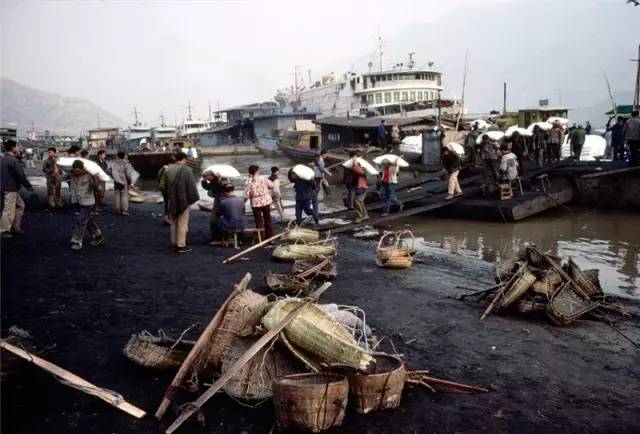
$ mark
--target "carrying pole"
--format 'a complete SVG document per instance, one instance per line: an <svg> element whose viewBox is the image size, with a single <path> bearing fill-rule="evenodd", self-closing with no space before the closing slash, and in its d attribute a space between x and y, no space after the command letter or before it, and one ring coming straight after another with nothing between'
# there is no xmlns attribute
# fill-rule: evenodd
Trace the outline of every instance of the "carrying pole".
<svg viewBox="0 0 640 434"><path fill-rule="evenodd" d="M279 234L273 236L238 253L230 257L223 260L221 263L226 264L240 257L245 254L257 249L267 244L280 238L290 231L286 230Z"/></svg>
<svg viewBox="0 0 640 434"><path fill-rule="evenodd" d="M251 274L247 273L237 285L234 285L234 289L217 312L190 351L166 392L160 405L155 414L157 419L161 419L172 402L176 392L203 349L210 340L213 334L219 327L222 321L227 306L234 297L240 292L245 290L251 278Z"/></svg>

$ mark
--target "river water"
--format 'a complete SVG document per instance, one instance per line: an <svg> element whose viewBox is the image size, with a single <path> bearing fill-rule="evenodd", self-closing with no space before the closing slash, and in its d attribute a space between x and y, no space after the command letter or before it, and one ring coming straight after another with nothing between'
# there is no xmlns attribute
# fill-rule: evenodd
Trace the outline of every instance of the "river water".
<svg viewBox="0 0 640 434"><path fill-rule="evenodd" d="M569 210L557 210L516 223L488 222L459 219L438 218L427 215L418 215L393 222L393 229L411 229L416 237L418 247L441 248L454 254L481 259L490 262L509 256L526 243L534 243L542 249L562 257L570 257L583 269L596 268L600 270L600 280L606 292L619 296L640 299L640 232L638 228L640 221L638 214L575 209ZM212 164L231 164L244 174L250 164L258 164L261 168L261 173L268 176L273 165L280 168L281 180L286 180L286 172L294 164L285 158L268 158L260 156L232 156L204 160L203 169ZM333 194L321 201L321 212L340 209L342 192L338 186L333 186ZM294 192L290 185L285 185L282 190L287 217L292 217ZM152 180L138 180L136 184L141 191L156 191L156 183ZM233 181L240 189L244 181L243 177ZM201 190L201 198L206 199L206 192Z"/></svg>
<svg viewBox="0 0 640 434"><path fill-rule="evenodd" d="M481 259L490 262L509 256L526 243L534 243L539 247L561 257L570 257L583 269L596 268L600 270L600 280L606 292L620 296L640 299L640 218L636 213L604 212L587 209L572 208L571 211L558 210L515 223L488 222L460 219L448 219L422 215L409 217L393 223L395 229L411 229L417 238L418 245L441 248L455 254ZM280 167L281 179L286 179L286 173L293 164L287 158L267 158L259 156L246 157L245 156L217 158L214 163L231 164L244 174L250 164L259 164L262 173L268 175L272 166ZM341 208L341 191L334 187L334 194L324 200L322 211ZM283 193L285 204L293 203L293 189L285 186ZM213 164L214 160L206 160L202 167Z"/></svg>

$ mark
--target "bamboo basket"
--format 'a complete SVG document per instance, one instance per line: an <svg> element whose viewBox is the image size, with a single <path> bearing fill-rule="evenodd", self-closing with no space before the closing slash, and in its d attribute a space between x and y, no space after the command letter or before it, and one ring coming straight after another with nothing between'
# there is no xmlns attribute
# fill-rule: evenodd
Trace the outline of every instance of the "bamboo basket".
<svg viewBox="0 0 640 434"><path fill-rule="evenodd" d="M385 232L381 237L378 243L376 254L377 258L385 261L395 256L403 257L410 256L414 246L414 238L411 231L405 230L407 231L389 232ZM410 245L406 242L410 240Z"/></svg>
<svg viewBox="0 0 640 434"><path fill-rule="evenodd" d="M193 342L180 342L176 345L174 340L170 339L165 336L155 336L146 331L143 331L132 335L123 350L123 355L133 362L145 367L161 370L174 370L179 369L193 346Z"/></svg>
<svg viewBox="0 0 640 434"><path fill-rule="evenodd" d="M600 305L598 303L589 301L577 293L571 282L567 282L557 290L547 305L546 312L548 317L556 324L561 326L565 326L570 324L586 313Z"/></svg>
<svg viewBox="0 0 640 434"><path fill-rule="evenodd" d="M507 307L519 299L523 296L536 280L536 277L529 270L526 264L523 264L518 273L520 274L505 292L500 305L503 308Z"/></svg>
<svg viewBox="0 0 640 434"><path fill-rule="evenodd" d="M591 298L601 295L602 291L594 285L592 281L588 279L575 262L571 259L569 259L568 264L568 274L583 291ZM597 280L597 274L596 277Z"/></svg>
<svg viewBox="0 0 640 434"><path fill-rule="evenodd" d="M375 364L375 359L359 346L351 334L329 314L313 303L306 308L288 325L284 328L282 335L290 344L312 354L325 363L347 365L359 370L366 371ZM304 300L293 298L278 300L262 319L262 324L268 329L272 329L292 310ZM296 355L313 370L317 366L309 365L308 361Z"/></svg>
<svg viewBox="0 0 640 434"><path fill-rule="evenodd" d="M250 290L244 290L235 296L229 303L227 307L220 326L212 336L210 349L208 355L207 365L216 368L220 365L222 355L230 348L232 343L237 337L241 336L244 330L251 327L250 320L259 321L259 319L252 315L254 311L258 310L268 302L265 297Z"/></svg>
<svg viewBox="0 0 640 434"><path fill-rule="evenodd" d="M517 301L516 306L517 310L522 313L545 312L546 308L546 304L538 301L528 296L524 296Z"/></svg>
<svg viewBox="0 0 640 434"><path fill-rule="evenodd" d="M379 241L376 252L376 264L381 267L387 268L402 269L409 268L412 264L412 260L411 251L413 250L414 238L412 232L408 231L390 232L383 234Z"/></svg>
<svg viewBox="0 0 640 434"><path fill-rule="evenodd" d="M307 260L313 260L322 257L330 257L335 255L336 247L334 243L324 244L325 245L319 244L314 245L296 244L286 244L278 246L273 252L273 257L284 261Z"/></svg>
<svg viewBox="0 0 640 434"><path fill-rule="evenodd" d="M273 395L272 384L275 379L281 376L305 372L304 366L291 357L287 350L277 342L272 346L265 346L225 384L224 391L233 397L245 401L252 401L268 399ZM239 338L233 341L229 349L222 355L221 366L221 374L226 373L234 364L259 338Z"/></svg>
<svg viewBox="0 0 640 434"><path fill-rule="evenodd" d="M293 264L291 274L299 274L304 272L316 266L323 261L323 258L317 258L310 260L296 260ZM333 279L337 277L337 267L334 261L331 261L315 273L316 276L325 279L329 280Z"/></svg>
<svg viewBox="0 0 640 434"><path fill-rule="evenodd" d="M513 275L514 271L521 263L514 257L508 258L497 263L495 267L495 274L499 281L505 281L509 279Z"/></svg>
<svg viewBox="0 0 640 434"><path fill-rule="evenodd" d="M308 229L298 228L294 228L288 230L282 238L284 241L295 242L301 241L302 242L315 242L319 240L320 236L319 232L314 230Z"/></svg>
<svg viewBox="0 0 640 434"><path fill-rule="evenodd" d="M397 408L400 404L406 373L405 367L403 362L399 357L386 354L375 354L376 364L374 372L369 374L354 373L348 375L349 379L350 392L353 398L355 398L356 411L363 414L378 410Z"/></svg>
<svg viewBox="0 0 640 434"><path fill-rule="evenodd" d="M562 283L562 278L557 270L553 269L548 269L537 273L539 279L535 281L532 286L532 290L536 293L550 297L554 293L558 286L558 285Z"/></svg>
<svg viewBox="0 0 640 434"><path fill-rule="evenodd" d="M279 428L306 431L317 433L335 427L340 426L344 418L348 400L349 386L346 376L335 374L296 374L278 378L273 384L273 402L276 421Z"/></svg>
<svg viewBox="0 0 640 434"><path fill-rule="evenodd" d="M310 282L304 278L294 275L278 274L274 274L269 271L265 276L265 281L267 285L272 291L290 294L295 294L303 292L308 292L310 289Z"/></svg>

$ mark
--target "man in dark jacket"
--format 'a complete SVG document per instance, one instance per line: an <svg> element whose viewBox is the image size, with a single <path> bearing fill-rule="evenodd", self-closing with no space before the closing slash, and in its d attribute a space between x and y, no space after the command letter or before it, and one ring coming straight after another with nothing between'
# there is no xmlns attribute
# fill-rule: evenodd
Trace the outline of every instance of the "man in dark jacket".
<svg viewBox="0 0 640 434"><path fill-rule="evenodd" d="M569 141L571 148L572 155L576 160L580 160L581 153L585 142L586 136L586 132L582 125L578 125L569 135Z"/></svg>
<svg viewBox="0 0 640 434"><path fill-rule="evenodd" d="M511 151L516 155L518 163L519 169L519 174L521 177L524 176L524 162L525 142L524 137L520 135L516 130L511 137Z"/></svg>
<svg viewBox="0 0 640 434"><path fill-rule="evenodd" d="M612 126L606 129L611 132L611 143L613 154L613 161L624 161L624 148L625 142L624 138L625 120L623 116L619 116L616 123Z"/></svg>
<svg viewBox="0 0 640 434"><path fill-rule="evenodd" d="M17 157L19 153L19 146L17 142L13 140L8 140L5 145L6 153L0 162L0 188L3 194L4 200L4 206L0 223L0 235L4 238L11 238L12 234L19 235L25 234L21 229L21 223L25 208L25 204L18 191L23 187L33 192L33 188L25 175L22 167Z"/></svg>
<svg viewBox="0 0 640 434"><path fill-rule="evenodd" d="M224 185L224 192L222 198L214 211L218 218L216 224L212 228L214 240L222 240L224 233L233 233L242 232L246 228L245 207L243 198L234 195L234 186L230 184Z"/></svg>
<svg viewBox="0 0 640 434"><path fill-rule="evenodd" d="M192 170L186 165L187 161L187 156L182 151L175 154L176 163L168 167L164 173L160 181L160 189L167 191L168 199L168 210L171 228L171 242L174 250L179 253L188 252L192 250L186 245L186 237L188 232L189 216L189 207L199 199L196 183L193 176Z"/></svg>
<svg viewBox="0 0 640 434"><path fill-rule="evenodd" d="M60 179L62 175L57 164L57 159L58 157L56 148L50 147L48 150L48 157L43 164L43 171L46 177L46 183L49 209L62 208L63 204L61 197L61 183Z"/></svg>
<svg viewBox="0 0 640 434"><path fill-rule="evenodd" d="M215 237L217 228L218 217L216 212L221 203L224 198L225 191L228 181L219 174L206 171L203 175L201 186L207 193L209 197L213 198L213 204L210 223L210 229L212 236L212 241L216 241Z"/></svg>
<svg viewBox="0 0 640 434"><path fill-rule="evenodd" d="M295 196L295 206L296 224L301 226L302 220L302 211L308 216L313 216L316 226L319 222L319 216L316 209L313 209L312 204L316 194L314 180L305 180L297 176L291 168L288 174L289 181L294 184Z"/></svg>

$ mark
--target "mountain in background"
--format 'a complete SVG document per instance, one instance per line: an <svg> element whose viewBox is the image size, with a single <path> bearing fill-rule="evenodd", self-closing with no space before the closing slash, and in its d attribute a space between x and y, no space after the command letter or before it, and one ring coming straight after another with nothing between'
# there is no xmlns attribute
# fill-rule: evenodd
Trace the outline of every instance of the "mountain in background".
<svg viewBox="0 0 640 434"><path fill-rule="evenodd" d="M52 134L77 135L90 129L97 127L98 117L102 127L118 126L123 127L127 124L121 119L95 104L87 100L66 97L33 89L6 78L0 78L0 122L3 127L18 127L18 136L25 136L34 127L37 133L47 130Z"/></svg>
<svg viewBox="0 0 640 434"><path fill-rule="evenodd" d="M536 106L539 100L549 99L550 105L564 105L574 109L569 116L578 122L593 121L595 114L584 117L589 108L608 97L604 74L606 70L612 88L621 90L620 96L634 87L636 64L628 60L637 56L640 15L640 8L628 7L623 1L615 2L573 0L559 1L538 0L533 2L507 2L488 5L483 2L461 6L433 22L409 25L384 41L385 61L406 61L406 53L414 51L419 64L435 61L434 69L442 72L446 97L461 97L465 52L469 49L469 66L465 96L466 105L471 113L485 112L503 109L503 82L507 82L507 110ZM631 104L632 99L615 98L618 104Z"/></svg>

